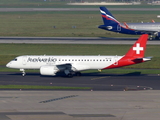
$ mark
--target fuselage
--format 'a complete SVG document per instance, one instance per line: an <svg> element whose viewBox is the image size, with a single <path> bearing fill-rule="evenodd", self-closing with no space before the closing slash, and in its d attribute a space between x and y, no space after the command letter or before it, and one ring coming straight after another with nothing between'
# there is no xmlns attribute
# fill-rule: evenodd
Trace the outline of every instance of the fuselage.
<svg viewBox="0 0 160 120"><path fill-rule="evenodd" d="M74 68L78 71L92 69L102 69L113 64L117 65L118 63L116 62L124 56L99 56L101 55L95 56L45 56L47 55L42 56L34 55L36 56L32 56L24 55L26 56L21 56L17 57L13 60L9 62L6 66L10 68L23 69L40 69L41 66L50 65L51 67L51 65L55 66L56 65L60 65L71 64L73 68Z"/></svg>
<svg viewBox="0 0 160 120"><path fill-rule="evenodd" d="M121 33L126 34L137 35L146 34L146 33L150 35L154 35L156 33L158 34L160 32L160 23L127 23L127 24L129 28L125 28L127 27L122 23L119 24L117 25L118 24L104 25L99 26L99 28L104 29L110 31ZM158 36L160 35L156 35Z"/></svg>
<svg viewBox="0 0 160 120"><path fill-rule="evenodd" d="M130 27L128 28L139 30L145 30L148 31L146 30L151 31L156 31L160 32L160 23L158 22L156 23L128 23L126 24Z"/></svg>

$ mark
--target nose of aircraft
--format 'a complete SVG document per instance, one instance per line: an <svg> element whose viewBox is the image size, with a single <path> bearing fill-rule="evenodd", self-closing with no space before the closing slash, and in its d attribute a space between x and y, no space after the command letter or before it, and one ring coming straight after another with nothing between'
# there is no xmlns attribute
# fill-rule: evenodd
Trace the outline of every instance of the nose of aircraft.
<svg viewBox="0 0 160 120"><path fill-rule="evenodd" d="M7 65L5 66L9 68L11 63L10 62L6 64Z"/></svg>

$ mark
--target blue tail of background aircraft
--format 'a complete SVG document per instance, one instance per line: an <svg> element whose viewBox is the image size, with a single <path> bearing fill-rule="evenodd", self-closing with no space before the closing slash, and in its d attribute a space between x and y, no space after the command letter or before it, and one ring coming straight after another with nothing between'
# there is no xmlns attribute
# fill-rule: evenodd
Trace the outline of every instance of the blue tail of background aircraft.
<svg viewBox="0 0 160 120"><path fill-rule="evenodd" d="M125 23L126 24L122 23L121 23L118 21L116 19L107 9L108 8L102 7L100 7L100 10L101 14L104 24L99 26L98 28L99 28L110 31L119 33L128 34L136 35L140 35L142 34L141 30L140 32L138 31L133 30L135 29L130 29L128 25ZM145 33L144 31L143 34Z"/></svg>
<svg viewBox="0 0 160 120"><path fill-rule="evenodd" d="M100 10L104 24L105 25L115 24L119 24L119 23L111 13L104 7L100 7Z"/></svg>
<svg viewBox="0 0 160 120"><path fill-rule="evenodd" d="M158 23L159 22L143 23L125 23L127 22L121 23L117 20L116 19L107 9L108 8L102 7L100 7L100 11L104 24L99 26L98 28L104 29L105 30L114 32L119 33L125 34L138 35L146 34L150 35L149 39L152 40L153 38L158 39L160 39L160 30L159 25L160 27L160 22Z"/></svg>
<svg viewBox="0 0 160 120"><path fill-rule="evenodd" d="M120 22L116 20L114 16L104 7L100 7L100 10L104 24L105 25L100 25L99 28L107 30L116 32L121 31L121 29Z"/></svg>

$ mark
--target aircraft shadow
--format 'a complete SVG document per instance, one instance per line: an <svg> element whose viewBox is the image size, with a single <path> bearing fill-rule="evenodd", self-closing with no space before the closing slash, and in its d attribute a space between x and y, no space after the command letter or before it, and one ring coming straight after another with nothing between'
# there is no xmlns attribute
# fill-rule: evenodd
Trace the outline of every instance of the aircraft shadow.
<svg viewBox="0 0 160 120"><path fill-rule="evenodd" d="M82 75L80 76L78 77L82 77L81 76L84 77L82 76L86 77L95 76L93 77L98 76L96 77L105 76L146 76L146 74L141 74L141 72L133 72L125 74L110 74L97 72L93 72L91 73L82 73ZM44 76L39 73L34 73L28 72L30 73L26 73L26 76L33 76L48 77L62 77L66 78L66 76L68 79L68 76L67 76L63 73L61 73L61 72L56 74L56 76ZM22 76L22 74L20 73L9 73L6 75L17 76ZM74 78L76 75L73 75Z"/></svg>

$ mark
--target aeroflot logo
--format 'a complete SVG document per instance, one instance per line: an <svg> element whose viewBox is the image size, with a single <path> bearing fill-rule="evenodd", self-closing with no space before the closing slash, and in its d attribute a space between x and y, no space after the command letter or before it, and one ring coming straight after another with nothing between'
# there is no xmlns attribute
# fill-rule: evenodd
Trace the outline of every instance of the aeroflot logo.
<svg viewBox="0 0 160 120"><path fill-rule="evenodd" d="M100 11L103 17L104 14L106 18L110 20L114 20L115 22L119 23L115 18L105 13L107 12L101 10Z"/></svg>
<svg viewBox="0 0 160 120"><path fill-rule="evenodd" d="M42 58L41 57L33 58L29 57L27 61L28 62L53 62L57 61L57 59L52 57Z"/></svg>

